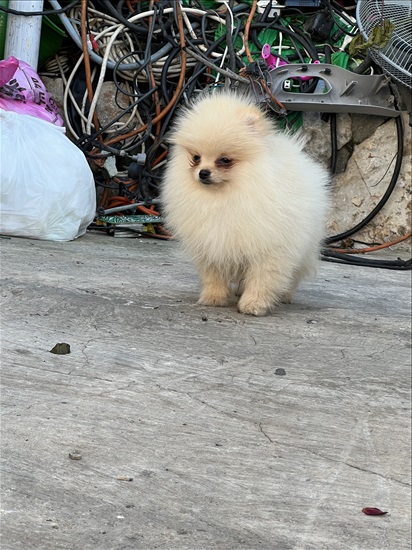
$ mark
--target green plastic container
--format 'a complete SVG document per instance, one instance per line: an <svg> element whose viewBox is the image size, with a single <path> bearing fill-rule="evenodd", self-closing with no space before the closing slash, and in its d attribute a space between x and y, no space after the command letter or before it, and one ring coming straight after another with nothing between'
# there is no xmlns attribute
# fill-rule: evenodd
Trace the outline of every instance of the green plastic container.
<svg viewBox="0 0 412 550"><path fill-rule="evenodd" d="M38 64L39 68L50 58L57 53L61 46L65 37L67 36L65 31L60 28L52 19L47 16L43 16L39 54Z"/></svg>
<svg viewBox="0 0 412 550"><path fill-rule="evenodd" d="M0 11L0 60L4 59L4 52L6 35L7 19L7 13ZM0 6L7 8L8 8L8 0L0 0Z"/></svg>

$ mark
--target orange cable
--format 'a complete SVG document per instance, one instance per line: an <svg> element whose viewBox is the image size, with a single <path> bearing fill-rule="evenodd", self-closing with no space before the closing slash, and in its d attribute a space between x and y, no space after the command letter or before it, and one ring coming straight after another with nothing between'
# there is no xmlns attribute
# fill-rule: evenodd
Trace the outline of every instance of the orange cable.
<svg viewBox="0 0 412 550"><path fill-rule="evenodd" d="M151 61L148 64L148 76L153 89L156 85L153 70L153 65ZM156 90L153 95L155 106L155 111L157 116L159 116L161 109L160 105L159 94L157 90ZM153 141L157 142L161 127L160 118L156 125L155 140ZM155 0L151 0L149 4L149 10L153 11ZM148 28L151 28L153 16L149 16L149 21Z"/></svg>
<svg viewBox="0 0 412 550"><path fill-rule="evenodd" d="M257 0L253 0L253 4L245 25L244 38L245 52L250 63L254 61L253 57L250 51L248 38L249 36L250 28L257 6ZM259 78L258 81L269 96L272 101L282 110L286 112L284 105L275 97L266 83L263 78Z"/></svg>
<svg viewBox="0 0 412 550"><path fill-rule="evenodd" d="M81 7L81 36L82 46L84 58L84 63L88 96L90 104L92 103L94 93L93 92L91 77L91 73L89 53L87 47L87 31L86 24L87 4L87 0L82 0ZM96 133L99 129L99 123L96 110L93 114L93 123L95 127ZM101 142L101 135L97 137Z"/></svg>
<svg viewBox="0 0 412 550"><path fill-rule="evenodd" d="M361 249L341 249L332 247L328 249L332 250L330 251L346 254L359 254L372 252L386 248L397 244L401 242L406 240L412 236L412 232L410 232L405 235L392 241L385 243L381 245L374 246Z"/></svg>
<svg viewBox="0 0 412 550"><path fill-rule="evenodd" d="M142 205L143 206L138 206L137 209L143 213L148 215L157 216L157 217L160 216L159 212L154 210L152 210Z"/></svg>
<svg viewBox="0 0 412 550"><path fill-rule="evenodd" d="M101 199L99 203L99 206L101 206L105 205L107 200L108 200L109 190L110 189L106 187L103 192L102 195Z"/></svg>
<svg viewBox="0 0 412 550"><path fill-rule="evenodd" d="M244 36L244 38L245 52L250 63L254 61L250 51L248 39L250 30L250 26L251 26L254 15L256 11L257 5L257 0L253 0L253 1L250 12L245 25Z"/></svg>
<svg viewBox="0 0 412 550"><path fill-rule="evenodd" d="M175 3L179 34L180 44L181 50L180 54L181 60L181 69L177 86L175 91L170 101L162 111L151 121L154 125L165 116L171 109L177 100L180 94L186 74L186 52L184 51L185 45L184 28L180 1ZM114 137L106 142L106 145L111 145L118 142L141 133L147 129L148 124L146 124L128 133Z"/></svg>
<svg viewBox="0 0 412 550"><path fill-rule="evenodd" d="M168 152L167 150L164 150L155 160L153 163L152 167L154 167L158 164L167 156Z"/></svg>

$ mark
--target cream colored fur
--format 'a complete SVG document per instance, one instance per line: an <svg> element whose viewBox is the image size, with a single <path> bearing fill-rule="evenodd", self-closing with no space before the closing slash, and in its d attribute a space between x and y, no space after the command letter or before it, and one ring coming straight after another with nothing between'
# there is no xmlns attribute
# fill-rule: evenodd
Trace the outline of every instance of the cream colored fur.
<svg viewBox="0 0 412 550"><path fill-rule="evenodd" d="M183 114L178 121L171 139L173 145L166 170L161 197L168 225L195 261L203 285L199 302L204 305L227 306L230 296L230 282L240 282L239 312L263 316L281 301L290 301L301 279L315 272L318 260L328 202L326 189L328 178L326 171L303 152L300 140L274 130L268 117L248 98L226 92L220 92L202 98ZM207 183L199 181L199 172L211 174Z"/></svg>

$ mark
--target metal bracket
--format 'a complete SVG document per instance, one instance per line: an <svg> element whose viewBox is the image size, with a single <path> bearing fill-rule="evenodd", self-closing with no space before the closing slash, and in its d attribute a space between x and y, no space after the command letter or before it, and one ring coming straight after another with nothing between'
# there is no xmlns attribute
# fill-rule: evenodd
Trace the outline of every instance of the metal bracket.
<svg viewBox="0 0 412 550"><path fill-rule="evenodd" d="M389 84L390 78L384 75L363 75L354 73L331 64L289 64L274 69L269 72L268 86L270 86L272 94L289 110L298 111L310 111L331 112L335 113L348 112L395 117L399 116L400 112L395 109L395 99ZM312 93L304 93L289 91L285 82L303 77L321 78L325 85L322 92L316 91ZM260 88L258 83L253 83L259 103L269 99L267 94Z"/></svg>

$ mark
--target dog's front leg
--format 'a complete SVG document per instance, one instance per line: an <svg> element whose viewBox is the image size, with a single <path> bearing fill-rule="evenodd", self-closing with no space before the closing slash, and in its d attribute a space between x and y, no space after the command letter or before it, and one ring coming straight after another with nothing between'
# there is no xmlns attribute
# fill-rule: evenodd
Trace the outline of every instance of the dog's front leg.
<svg viewBox="0 0 412 550"><path fill-rule="evenodd" d="M274 306L280 302L282 297L289 290L291 282L287 267L282 264L282 269L275 265L263 262L260 264L256 264L249 267L245 274L244 283L244 289L238 304L238 310L242 313L257 316L262 316L267 314Z"/></svg>
<svg viewBox="0 0 412 550"><path fill-rule="evenodd" d="M199 304L209 306L227 306L230 292L229 285L229 281L227 275L214 266L198 263L198 268L202 284L202 289L200 297L198 301Z"/></svg>

